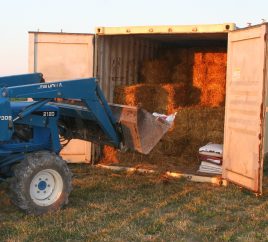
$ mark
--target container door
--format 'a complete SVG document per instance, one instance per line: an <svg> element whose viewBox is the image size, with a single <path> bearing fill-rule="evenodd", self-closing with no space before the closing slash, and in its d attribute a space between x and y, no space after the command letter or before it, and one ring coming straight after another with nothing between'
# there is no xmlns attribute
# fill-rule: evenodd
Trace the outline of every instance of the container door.
<svg viewBox="0 0 268 242"><path fill-rule="evenodd" d="M52 81L72 79L91 77L93 76L93 61L94 35L90 34L77 34L55 33L49 33L33 32L29 34L29 72L43 72L46 82ZM69 144L62 149L61 154L66 161L73 162L90 162L91 156L91 143L85 141L73 139Z"/></svg>
<svg viewBox="0 0 268 242"><path fill-rule="evenodd" d="M263 124L265 121L265 108L262 107L265 102L265 66L266 46L265 42L266 30L266 25L261 25L249 28L230 32L228 38L228 58L227 73L226 96L225 128L224 143L223 178L258 193L262 193L263 156L263 139L264 135Z"/></svg>

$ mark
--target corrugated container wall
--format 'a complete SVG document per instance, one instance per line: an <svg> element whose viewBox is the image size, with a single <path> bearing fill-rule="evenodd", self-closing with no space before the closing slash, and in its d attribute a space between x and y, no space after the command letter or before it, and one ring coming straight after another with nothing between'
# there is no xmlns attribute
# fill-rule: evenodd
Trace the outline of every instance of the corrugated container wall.
<svg viewBox="0 0 268 242"><path fill-rule="evenodd" d="M146 59L152 59L156 56L158 48L161 44L147 39L137 38L134 36L97 36L95 43L97 43L95 47L95 52L97 64L95 62L95 75L100 82L101 87L105 95L109 102L113 102L113 91L115 86L125 85L129 85L134 84L139 82L139 70L143 61Z"/></svg>

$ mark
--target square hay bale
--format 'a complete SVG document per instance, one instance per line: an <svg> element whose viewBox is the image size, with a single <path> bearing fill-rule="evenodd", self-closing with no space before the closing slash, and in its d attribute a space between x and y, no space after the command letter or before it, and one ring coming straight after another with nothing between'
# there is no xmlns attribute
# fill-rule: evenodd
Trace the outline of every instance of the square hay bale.
<svg viewBox="0 0 268 242"><path fill-rule="evenodd" d="M166 92L168 95L166 106L166 113L169 114L174 113L176 110L178 106L186 106L188 101L188 89L186 85L182 83L178 84L165 84L161 86Z"/></svg>
<svg viewBox="0 0 268 242"><path fill-rule="evenodd" d="M175 66L172 71L171 80L172 82L177 83L183 83L188 84L190 83L192 78L191 77L191 71L192 69L190 65L186 63L180 63L176 65Z"/></svg>
<svg viewBox="0 0 268 242"><path fill-rule="evenodd" d="M206 82L207 74L207 65L203 63L195 63L193 66L193 70L192 85L195 87L202 89L202 88Z"/></svg>
<svg viewBox="0 0 268 242"><path fill-rule="evenodd" d="M209 64L223 64L227 62L227 54L224 50L223 52L222 49L218 49L213 52L208 52L204 53L204 62L208 63Z"/></svg>
<svg viewBox="0 0 268 242"><path fill-rule="evenodd" d="M183 48L173 47L171 48L164 48L159 51L159 53L163 59L167 60L169 64L170 67L172 68L178 64L186 64L190 61L189 56L189 48Z"/></svg>
<svg viewBox="0 0 268 242"><path fill-rule="evenodd" d="M200 63L215 64L219 64L226 63L227 61L227 53L225 48L221 47L205 47L201 48L193 48L191 49L193 57L193 61L195 64Z"/></svg>
<svg viewBox="0 0 268 242"><path fill-rule="evenodd" d="M208 106L215 107L224 105L225 99L226 72L226 62L222 62L222 64L209 64L203 61L204 62L196 62L193 67L193 87L200 89L200 104L204 106ZM217 53L210 54L211 60L213 55L217 56Z"/></svg>
<svg viewBox="0 0 268 242"><path fill-rule="evenodd" d="M187 106L197 105L200 104L201 96L201 89L196 87L189 87L187 97Z"/></svg>
<svg viewBox="0 0 268 242"><path fill-rule="evenodd" d="M193 64L199 64L204 62L204 52L197 51L193 51L194 55L193 53Z"/></svg>
<svg viewBox="0 0 268 242"><path fill-rule="evenodd" d="M221 84L223 88L225 88L226 80L226 63L222 63L224 64L217 64L208 66L206 73L207 77L207 81L210 83L216 83Z"/></svg>
<svg viewBox="0 0 268 242"><path fill-rule="evenodd" d="M194 144L203 145L209 142L216 142L221 143L223 142L224 120L224 108L222 107L213 108L209 107L193 106L178 109L177 115L174 123L174 127L163 137L163 141L169 139L177 142L177 144L181 143L186 143L190 145Z"/></svg>
<svg viewBox="0 0 268 242"><path fill-rule="evenodd" d="M114 93L113 101L114 103L119 104L126 105L126 96L125 89L128 87L126 86L118 86L114 88L114 90L113 95ZM129 105L131 105L130 103Z"/></svg>
<svg viewBox="0 0 268 242"><path fill-rule="evenodd" d="M187 87L183 84L136 84L138 85L116 87L114 91L114 103L121 104L133 106L137 106L138 105L150 112L156 112L168 114L173 113L177 106L185 106L187 103Z"/></svg>
<svg viewBox="0 0 268 242"><path fill-rule="evenodd" d="M136 84L138 85L126 86L116 87L114 90L114 102L118 104L121 104L133 106L138 106L138 105L150 112L154 112L165 113L167 110L168 95L165 89L161 88L162 87L158 84L159 85L153 84Z"/></svg>
<svg viewBox="0 0 268 242"><path fill-rule="evenodd" d="M189 82L191 78L191 67L193 62L192 58L192 52L187 48L167 48L169 49L164 48L159 51L161 58L157 58L152 60L145 61L142 65L141 71L141 75L143 82L148 83L160 83L179 82L177 83L185 82Z"/></svg>
<svg viewBox="0 0 268 242"><path fill-rule="evenodd" d="M143 82L148 83L156 84L157 83L166 83L170 82L171 78L171 69L168 60L164 59L157 59L153 60L145 61L142 66L141 71L141 75Z"/></svg>
<svg viewBox="0 0 268 242"><path fill-rule="evenodd" d="M224 86L220 83L210 83L204 86L206 87L202 90L201 98L200 96L200 101L201 105L206 106L213 107L224 106L225 100L225 86Z"/></svg>

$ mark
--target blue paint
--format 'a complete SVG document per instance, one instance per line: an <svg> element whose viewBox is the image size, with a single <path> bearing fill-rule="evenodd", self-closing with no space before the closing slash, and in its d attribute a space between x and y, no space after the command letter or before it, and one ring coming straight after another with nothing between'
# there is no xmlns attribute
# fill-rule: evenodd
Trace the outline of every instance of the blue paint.
<svg viewBox="0 0 268 242"><path fill-rule="evenodd" d="M49 83L39 83L42 79L42 74L36 72L35 74L18 76L2 79L0 77L0 108L0 167L9 166L23 159L25 153L43 150L49 150L58 154L62 148L59 139L58 123L59 118L67 117L68 118L78 118L82 120L89 120L100 127L109 140L109 144L118 147L121 141L120 135L116 128L116 121L102 92L97 83L95 78L91 78ZM75 99L80 99L85 105L86 111L74 109L71 105L67 108L52 103L54 98ZM24 140L17 135L14 136L17 124L18 125L32 130L32 137L28 140ZM11 102L11 98L32 98L35 102ZM41 182L37 185L43 188L45 185ZM96 140L96 142L101 142L101 140Z"/></svg>

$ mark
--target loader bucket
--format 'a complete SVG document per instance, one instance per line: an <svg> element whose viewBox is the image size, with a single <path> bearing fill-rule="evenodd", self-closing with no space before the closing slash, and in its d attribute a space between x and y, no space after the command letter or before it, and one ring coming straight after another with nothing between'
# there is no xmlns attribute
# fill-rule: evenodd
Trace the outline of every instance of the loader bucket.
<svg viewBox="0 0 268 242"><path fill-rule="evenodd" d="M164 120L156 117L142 108L136 107L127 106L123 105L109 104L110 107L117 122L121 124L123 136L124 145L128 148L139 152L143 154L148 154L160 140L169 129L171 126L171 124Z"/></svg>

